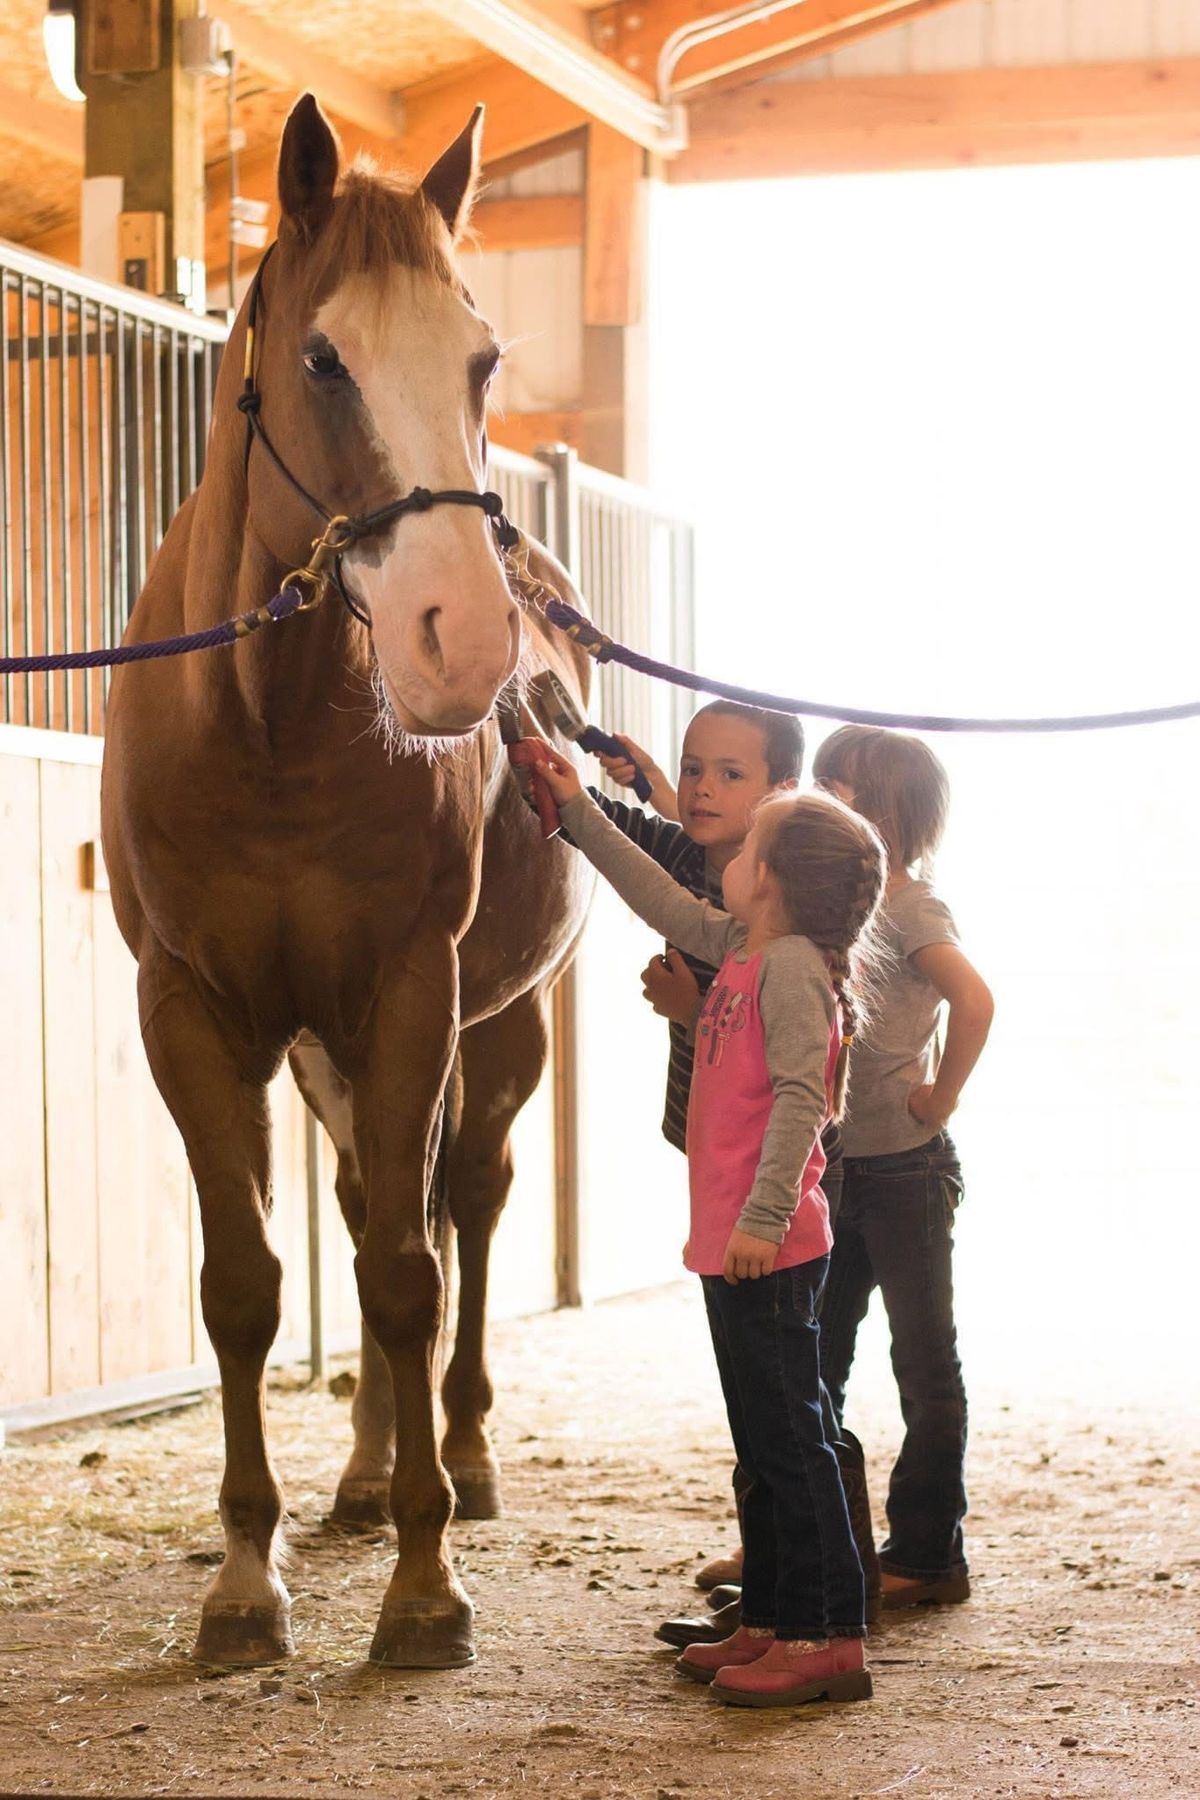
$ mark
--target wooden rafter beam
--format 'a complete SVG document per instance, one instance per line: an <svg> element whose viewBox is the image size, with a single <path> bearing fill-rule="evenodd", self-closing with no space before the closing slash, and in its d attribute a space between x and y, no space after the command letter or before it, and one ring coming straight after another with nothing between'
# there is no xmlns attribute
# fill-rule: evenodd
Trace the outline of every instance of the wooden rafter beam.
<svg viewBox="0 0 1200 1800"><path fill-rule="evenodd" d="M669 83L672 92L680 95L759 65L763 68L824 55L840 47L947 6L962 4L962 0L796 0L784 9L687 49L677 61ZM709 18L716 9L708 0L622 0L593 14L593 40L622 67L655 84L661 50L675 32Z"/></svg>
<svg viewBox="0 0 1200 1800"><path fill-rule="evenodd" d="M555 443L565 443L577 449L581 446L583 430L583 414L577 407L550 411L514 412L497 412L489 417L488 432L490 440L494 443L523 454L532 455L538 448Z"/></svg>
<svg viewBox="0 0 1200 1800"><path fill-rule="evenodd" d="M66 163L82 165L84 154L84 108L70 103L37 100L8 87L0 85L0 137L21 143L28 148Z"/></svg>
<svg viewBox="0 0 1200 1800"><path fill-rule="evenodd" d="M302 40L230 0L213 0L211 10L229 27L238 59L284 87L312 91L324 108L340 118L388 139L399 132L402 115L396 94L323 57L315 56Z"/></svg>
<svg viewBox="0 0 1200 1800"><path fill-rule="evenodd" d="M622 327L639 322L643 312L645 276L644 235L644 156L638 147L605 126L593 124L588 131L584 225L584 295L583 316L584 326Z"/></svg>
<svg viewBox="0 0 1200 1800"><path fill-rule="evenodd" d="M584 200L582 195L569 193L483 200L474 209L470 223L481 251L490 252L579 247L583 243L584 221Z"/></svg>
<svg viewBox="0 0 1200 1800"><path fill-rule="evenodd" d="M671 156L680 144L680 125L671 109L659 106L648 84L615 68L611 59L593 47L582 11L574 22L563 23L564 8L561 4L549 15L530 0L427 0L428 9L573 105L643 147Z"/></svg>
<svg viewBox="0 0 1200 1800"><path fill-rule="evenodd" d="M337 121L346 159L361 151L379 158L381 165L421 174L461 130L478 100L487 104L483 147L488 166L534 156L540 146L557 146L584 126L587 118L580 109L501 60L490 59L453 78L422 83L405 94L405 130L399 139L385 140L375 133ZM482 201L477 214L486 249L533 247L516 241L522 233L547 247L551 241L582 241L582 199L578 196L542 196L523 203ZM227 265L228 169L223 160L208 167L207 259L211 282L219 279ZM278 147L273 141L239 157L239 192L270 204L270 229L276 224L276 171ZM77 254L77 228L67 228L33 244L48 254L68 257ZM256 251L240 259L242 269L253 264ZM504 242L504 232L512 232L512 241Z"/></svg>
<svg viewBox="0 0 1200 1800"><path fill-rule="evenodd" d="M359 128L340 126L339 131L346 160L361 152L377 157L382 165L421 175L464 127L476 103L485 103L484 152L487 158L514 155L559 138L586 123L582 110L500 59L490 59L454 76L421 83L404 92L404 131L398 140L388 141ZM278 148L273 142L239 158L239 191L246 196L268 201L272 230L276 221L276 171ZM222 161L209 170L209 269L219 269L225 263L221 247L227 227L228 169Z"/></svg>
<svg viewBox="0 0 1200 1800"><path fill-rule="evenodd" d="M1075 64L807 82L763 82L698 100L692 107L690 148L666 170L671 182L756 179L817 174L1188 155L1200 155L1200 58L1097 64Z"/></svg>

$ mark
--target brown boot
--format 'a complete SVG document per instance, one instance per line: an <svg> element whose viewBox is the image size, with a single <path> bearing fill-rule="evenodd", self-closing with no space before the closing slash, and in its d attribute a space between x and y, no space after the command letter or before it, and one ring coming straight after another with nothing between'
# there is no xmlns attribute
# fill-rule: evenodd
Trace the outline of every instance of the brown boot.
<svg viewBox="0 0 1200 1800"><path fill-rule="evenodd" d="M735 1601L722 1609L712 1612L706 1618L678 1617L663 1621L653 1634L661 1641L681 1649L693 1644L712 1644L727 1638L741 1626L741 1601Z"/></svg>
<svg viewBox="0 0 1200 1800"><path fill-rule="evenodd" d="M927 1606L940 1606L962 1604L970 1598L969 1578L965 1571L927 1581L908 1580L883 1590L882 1603L884 1610L897 1610Z"/></svg>
<svg viewBox="0 0 1200 1800"><path fill-rule="evenodd" d="M865 1616L869 1624L878 1621L881 1608L881 1590L880 1567L873 1534L873 1526L866 1480L864 1452L858 1438L843 1428L841 1441L835 1446L853 1534L863 1570L865 1590Z"/></svg>
<svg viewBox="0 0 1200 1800"><path fill-rule="evenodd" d="M740 1584L742 1570L743 1552L740 1546L728 1556L714 1558L704 1565L695 1577L696 1586L704 1591L708 1591L719 1585L728 1584Z"/></svg>

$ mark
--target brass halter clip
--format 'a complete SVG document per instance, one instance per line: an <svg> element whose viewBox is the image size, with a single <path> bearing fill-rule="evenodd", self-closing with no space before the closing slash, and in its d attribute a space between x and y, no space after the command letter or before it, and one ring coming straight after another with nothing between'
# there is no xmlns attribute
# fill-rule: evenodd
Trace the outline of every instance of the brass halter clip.
<svg viewBox="0 0 1200 1800"><path fill-rule="evenodd" d="M311 554L306 567L293 569L285 578L281 586L306 588L310 591L296 611L314 610L324 599L329 583L328 565L355 540L349 517L338 515L330 519L323 534L312 541Z"/></svg>

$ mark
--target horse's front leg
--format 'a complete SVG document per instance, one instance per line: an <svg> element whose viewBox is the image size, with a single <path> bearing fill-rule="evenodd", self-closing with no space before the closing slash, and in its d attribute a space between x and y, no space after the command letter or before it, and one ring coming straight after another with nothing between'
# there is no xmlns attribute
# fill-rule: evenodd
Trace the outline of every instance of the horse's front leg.
<svg viewBox="0 0 1200 1800"><path fill-rule="evenodd" d="M187 969L156 946L143 954L139 970L139 1002L144 1042L155 1080L182 1134L197 1187L204 1241L201 1296L204 1319L220 1368L226 1459L219 1504L226 1542L224 1561L205 1597L195 1654L202 1661L223 1664L267 1663L291 1654L290 1602L275 1561L283 1498L267 1452L263 1389L264 1365L280 1321L280 1265L268 1243L266 1226L271 1204L270 1125L266 1084L272 1071L226 1036L200 997Z"/></svg>
<svg viewBox="0 0 1200 1800"><path fill-rule="evenodd" d="M445 1539L454 1497L437 1453L432 1388L433 1356L443 1311L443 1275L427 1229L426 1210L442 1096L453 1057L457 1031L457 955L451 939L428 936L410 948L407 973L383 990L368 1028L365 1058L351 1073L354 1096L354 1127L367 1198L367 1222L355 1262L363 1319L390 1370L397 1426L397 1456L389 1494L398 1543L397 1563L382 1608L371 1650L372 1659L401 1667L457 1667L474 1659L471 1605L454 1572Z"/></svg>
<svg viewBox="0 0 1200 1800"><path fill-rule="evenodd" d="M548 1041L544 993L539 988L520 997L501 1012L463 1032L461 1042L463 1093L461 1118L451 1144L447 1166L448 1204L457 1235L460 1280L456 1345L441 1389L447 1424L442 1453L455 1490L459 1516L479 1519L497 1517L501 1511L499 1471L485 1425L494 1398L485 1353L488 1268L492 1237L507 1198L513 1175L510 1135L515 1117L536 1088L544 1066Z"/></svg>
<svg viewBox="0 0 1200 1800"><path fill-rule="evenodd" d="M339 1482L331 1516L334 1524L357 1529L372 1529L389 1521L388 1492L395 1459L394 1409L391 1372L364 1322L362 1327L360 1367L351 1410L354 1445ZM366 1226L367 1202L354 1134L353 1092L350 1085L335 1069L324 1047L307 1032L294 1045L288 1056L300 1092L329 1135L337 1152L336 1192L341 1212L356 1249L361 1245Z"/></svg>

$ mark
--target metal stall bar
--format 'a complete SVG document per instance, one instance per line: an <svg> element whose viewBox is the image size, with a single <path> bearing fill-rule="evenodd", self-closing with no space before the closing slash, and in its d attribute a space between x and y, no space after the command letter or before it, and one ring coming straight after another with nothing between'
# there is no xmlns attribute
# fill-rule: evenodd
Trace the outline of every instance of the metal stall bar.
<svg viewBox="0 0 1200 1800"><path fill-rule="evenodd" d="M214 368L226 328L159 301L73 273L13 246L0 245L0 641L6 654L95 648L118 640L169 519L199 479L206 444ZM90 734L100 729L109 676L103 674L6 677L0 687L0 720Z"/></svg>

